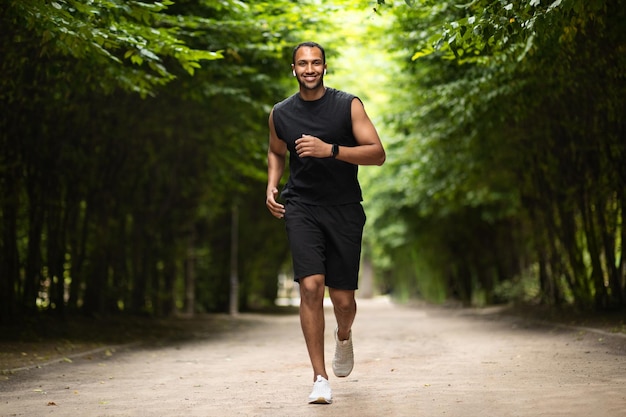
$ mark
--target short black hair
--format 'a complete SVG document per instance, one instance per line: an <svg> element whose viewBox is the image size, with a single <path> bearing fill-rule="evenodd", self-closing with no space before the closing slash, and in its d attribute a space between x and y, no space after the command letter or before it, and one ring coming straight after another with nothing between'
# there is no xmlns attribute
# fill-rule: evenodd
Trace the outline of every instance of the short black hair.
<svg viewBox="0 0 626 417"><path fill-rule="evenodd" d="M324 65L326 63L325 56L325 51L323 47L319 44L315 42L309 41L298 44L295 48L294 48L292 56L292 63L295 64L295 57L298 50L302 47L309 47L313 48L314 47L320 49L322 56Z"/></svg>

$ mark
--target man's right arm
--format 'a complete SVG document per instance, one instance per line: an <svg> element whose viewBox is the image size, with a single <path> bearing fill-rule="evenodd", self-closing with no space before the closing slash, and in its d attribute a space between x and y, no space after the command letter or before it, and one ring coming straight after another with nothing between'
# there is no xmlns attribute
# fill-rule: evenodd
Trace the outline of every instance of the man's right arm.
<svg viewBox="0 0 626 417"><path fill-rule="evenodd" d="M268 180L266 194L266 205L271 214L277 218L283 218L285 211L284 206L276 201L278 194L278 189L279 183L284 171L287 149L286 143L280 139L277 135L273 121L273 109L270 114L268 123L269 127L268 165Z"/></svg>

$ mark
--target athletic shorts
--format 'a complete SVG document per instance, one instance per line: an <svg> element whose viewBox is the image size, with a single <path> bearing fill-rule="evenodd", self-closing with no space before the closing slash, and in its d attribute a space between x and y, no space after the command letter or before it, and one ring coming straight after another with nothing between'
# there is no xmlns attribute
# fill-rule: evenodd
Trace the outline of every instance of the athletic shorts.
<svg viewBox="0 0 626 417"><path fill-rule="evenodd" d="M324 275L326 286L337 289L354 290L358 289L358 279L363 228L366 220L364 211L360 203L334 206L328 206L310 205L295 201L288 201L285 206L285 224L292 255L294 274L294 280L298 282L302 278L313 275L320 274Z"/></svg>

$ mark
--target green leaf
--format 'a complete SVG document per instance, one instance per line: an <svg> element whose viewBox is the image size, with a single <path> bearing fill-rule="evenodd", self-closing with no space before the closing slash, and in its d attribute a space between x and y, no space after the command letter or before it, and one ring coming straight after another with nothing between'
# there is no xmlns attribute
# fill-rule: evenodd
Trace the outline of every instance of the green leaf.
<svg viewBox="0 0 626 417"><path fill-rule="evenodd" d="M435 50L431 47L429 48L425 48L420 51L415 52L412 56L410 60L414 61L425 56L431 55Z"/></svg>

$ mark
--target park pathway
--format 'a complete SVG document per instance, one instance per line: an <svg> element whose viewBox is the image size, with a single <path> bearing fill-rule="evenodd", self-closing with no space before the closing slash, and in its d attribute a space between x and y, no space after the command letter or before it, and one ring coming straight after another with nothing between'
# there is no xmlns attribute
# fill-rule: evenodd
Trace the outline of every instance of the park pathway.
<svg viewBox="0 0 626 417"><path fill-rule="evenodd" d="M134 346L104 350L67 361L17 372L0 383L0 417L76 416L81 417L180 417L235 416L292 417L304 416L391 417L399 416L492 417L622 417L626 416L626 339L623 334L611 334L530 322L490 311L396 306L384 299L359 300L359 311L353 328L356 364L352 375L344 379L330 378L335 402L331 405L307 405L306 399L313 384L297 315L240 315L236 320L223 316L209 316L191 340L167 342L154 346ZM329 368L332 355L332 310L327 308L327 361Z"/></svg>

